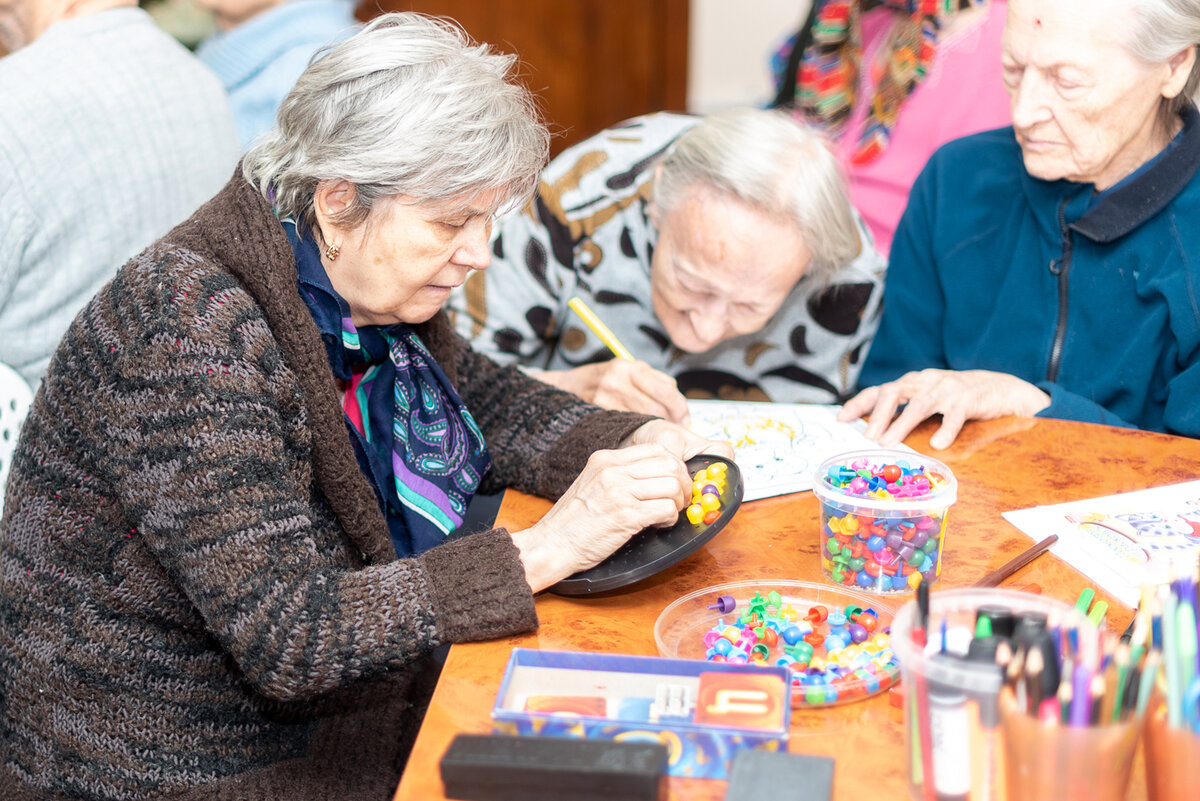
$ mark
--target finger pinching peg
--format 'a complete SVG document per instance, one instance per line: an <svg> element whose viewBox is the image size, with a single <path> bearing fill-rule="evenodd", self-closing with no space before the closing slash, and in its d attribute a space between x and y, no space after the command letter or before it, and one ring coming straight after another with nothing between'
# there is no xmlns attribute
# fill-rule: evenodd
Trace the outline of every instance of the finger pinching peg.
<svg viewBox="0 0 1200 801"><path fill-rule="evenodd" d="M715 609L722 614L726 614L733 611L736 607L736 601L732 596L726 595L721 595L716 599L716 603L709 605L707 609Z"/></svg>

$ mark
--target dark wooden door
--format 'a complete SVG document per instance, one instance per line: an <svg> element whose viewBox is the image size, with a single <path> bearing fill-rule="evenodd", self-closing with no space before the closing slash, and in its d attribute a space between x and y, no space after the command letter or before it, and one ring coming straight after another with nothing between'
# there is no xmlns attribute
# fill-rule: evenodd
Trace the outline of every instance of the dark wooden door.
<svg viewBox="0 0 1200 801"><path fill-rule="evenodd" d="M554 153L618 121L650 111L684 110L686 101L688 0L379 0L378 7L370 0L360 7L359 16L364 19L386 11L413 10L456 19L472 37L520 56L522 79L543 99L543 111L555 137L551 146Z"/></svg>

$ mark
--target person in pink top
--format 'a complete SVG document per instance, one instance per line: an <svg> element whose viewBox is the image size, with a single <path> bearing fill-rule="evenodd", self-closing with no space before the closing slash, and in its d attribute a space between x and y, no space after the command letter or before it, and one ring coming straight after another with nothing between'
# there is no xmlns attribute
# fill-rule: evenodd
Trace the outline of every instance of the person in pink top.
<svg viewBox="0 0 1200 801"><path fill-rule="evenodd" d="M886 255L915 178L936 149L952 139L1010 124L1009 101L1001 76L1001 40L1006 14L1006 0L816 0L792 48L775 105L794 108L797 115L826 129L847 175L850 196L874 237L877 250Z"/></svg>

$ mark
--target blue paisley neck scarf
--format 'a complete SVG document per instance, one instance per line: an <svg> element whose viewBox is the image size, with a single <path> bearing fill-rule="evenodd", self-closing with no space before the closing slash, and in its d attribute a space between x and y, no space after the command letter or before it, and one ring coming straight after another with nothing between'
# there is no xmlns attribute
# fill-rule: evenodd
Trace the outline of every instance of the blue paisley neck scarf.
<svg viewBox="0 0 1200 801"><path fill-rule="evenodd" d="M349 422L367 444L374 466L390 474L383 488L386 509L401 516L410 542L397 544L398 552L418 553L438 543L461 524L468 505L491 462L483 437L467 408L416 332L407 325L355 327L347 303L333 288L321 264L316 242L309 233L300 239L292 220L283 220L297 258L300 292L326 339L326 347L335 376L344 381L343 409Z"/></svg>

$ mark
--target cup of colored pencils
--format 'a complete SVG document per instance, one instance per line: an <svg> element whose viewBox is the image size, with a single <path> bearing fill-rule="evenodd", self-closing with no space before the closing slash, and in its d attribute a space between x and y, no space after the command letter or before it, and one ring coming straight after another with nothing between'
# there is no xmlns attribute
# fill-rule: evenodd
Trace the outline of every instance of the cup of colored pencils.
<svg viewBox="0 0 1200 801"><path fill-rule="evenodd" d="M1046 671L1025 668L1026 652L1035 654L1031 660L1047 659L1042 644L1050 640L1072 608L1056 599L1003 589L955 589L928 593L928 585L920 584L916 599L903 607L893 621L891 643L900 663L905 691L906 742L910 797L915 801L1025 801L1027 796L1006 792L1005 743L999 700L1007 693L1015 704L1007 676L1014 660L1020 658L1022 705L1030 705L1026 690L1031 682L1039 696Z"/></svg>
<svg viewBox="0 0 1200 801"><path fill-rule="evenodd" d="M1073 608L1060 620L1050 622L1036 645L1017 645L1006 669L1006 681L1000 700L1005 746L1008 798L1033 801L1070 798L1074 801L1119 801L1126 796L1146 705L1155 681L1158 658L1151 645L1149 628L1135 626L1128 643Z"/></svg>
<svg viewBox="0 0 1200 801"><path fill-rule="evenodd" d="M1200 799L1200 658L1197 653L1200 600L1200 569L1191 568L1178 571L1169 583L1144 589L1135 628L1140 624L1150 632L1150 646L1160 666L1156 677L1155 691L1149 699L1144 732L1147 791L1150 801L1165 801L1177 799Z"/></svg>

